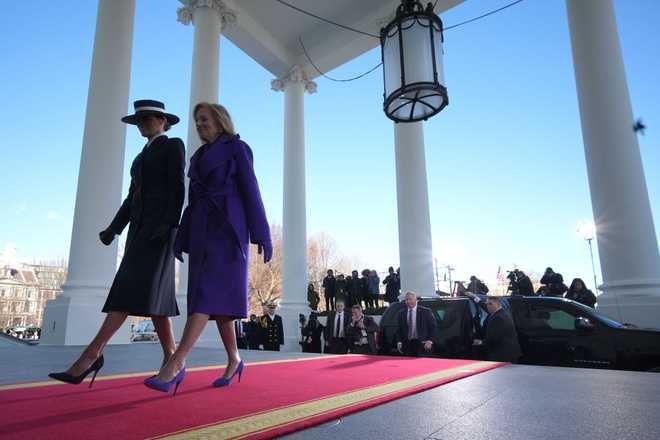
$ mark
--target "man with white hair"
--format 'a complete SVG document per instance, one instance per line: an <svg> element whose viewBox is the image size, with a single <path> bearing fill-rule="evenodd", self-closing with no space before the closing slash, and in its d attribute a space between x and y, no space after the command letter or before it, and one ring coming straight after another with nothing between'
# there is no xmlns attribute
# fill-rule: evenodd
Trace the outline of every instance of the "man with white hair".
<svg viewBox="0 0 660 440"><path fill-rule="evenodd" d="M432 353L433 347L433 341L437 328L436 320L432 312L429 308L421 306L417 304L417 297L414 292L408 291L405 295L406 308L401 311L398 316L398 325L395 339L397 343L397 350L401 353L407 356L421 356Z"/></svg>
<svg viewBox="0 0 660 440"><path fill-rule="evenodd" d="M335 304L336 308L336 311L330 311L327 318L324 337L325 341L325 353L342 354L346 354L348 351L348 347L346 337L347 330L351 321L351 315L345 311L345 305L343 300L337 300Z"/></svg>

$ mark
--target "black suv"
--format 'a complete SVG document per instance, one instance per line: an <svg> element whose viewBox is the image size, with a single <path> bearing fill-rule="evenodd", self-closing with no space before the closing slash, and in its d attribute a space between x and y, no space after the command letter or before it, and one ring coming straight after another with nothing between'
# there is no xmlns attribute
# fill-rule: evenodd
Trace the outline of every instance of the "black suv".
<svg viewBox="0 0 660 440"><path fill-rule="evenodd" d="M503 307L511 313L515 323L523 356L519 361L526 364L602 368L648 371L660 371L660 329L643 329L621 324L598 313L594 309L564 298L511 296L502 298ZM472 345L474 338L483 338L483 325L488 313L468 298L419 298L419 304L432 310L438 322L438 331L434 339L434 348L432 356L452 358L485 359L482 347ZM381 317L379 340L381 354L395 354L394 338L397 313L405 307L405 303L395 303L389 307Z"/></svg>

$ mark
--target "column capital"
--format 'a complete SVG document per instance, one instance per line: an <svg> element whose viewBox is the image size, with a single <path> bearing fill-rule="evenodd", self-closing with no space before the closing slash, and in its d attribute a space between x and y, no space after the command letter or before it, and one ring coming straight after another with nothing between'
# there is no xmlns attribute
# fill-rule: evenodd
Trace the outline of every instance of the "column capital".
<svg viewBox="0 0 660 440"><path fill-rule="evenodd" d="M233 10L229 8L223 0L179 0L184 6L177 9L177 20L185 25L194 24L194 11L199 8L209 8L219 14L223 29L227 26L235 25L237 18L237 13Z"/></svg>
<svg viewBox="0 0 660 440"><path fill-rule="evenodd" d="M308 80L306 75L303 70L300 66L295 66L288 74L283 77L271 80L271 89L275 91L283 91L288 83L303 83L305 90L310 94L317 93L317 83L311 80Z"/></svg>

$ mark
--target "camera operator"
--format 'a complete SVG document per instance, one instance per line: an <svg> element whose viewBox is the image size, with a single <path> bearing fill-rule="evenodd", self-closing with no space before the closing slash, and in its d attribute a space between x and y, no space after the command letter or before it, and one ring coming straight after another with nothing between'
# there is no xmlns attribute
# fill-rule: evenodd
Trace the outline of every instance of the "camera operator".
<svg viewBox="0 0 660 440"><path fill-rule="evenodd" d="M529 296L533 296L534 292L533 285L529 277L523 272L517 269L512 270L514 271L509 271L507 277L511 281L507 290L511 292L511 295Z"/></svg>
<svg viewBox="0 0 660 440"><path fill-rule="evenodd" d="M507 274L508 273L506 278L510 280L507 290L512 296L521 295L520 291L520 287L518 283L518 278L517 269L514 269L514 271L507 271Z"/></svg>
<svg viewBox="0 0 660 440"><path fill-rule="evenodd" d="M477 294L487 294L489 290L487 286L479 279L476 276L472 275L469 283L466 290L472 293Z"/></svg>
<svg viewBox="0 0 660 440"><path fill-rule="evenodd" d="M529 277L523 272L516 269L513 271L516 273L518 289L518 294L524 296L534 296L534 290L533 285Z"/></svg>
<svg viewBox="0 0 660 440"><path fill-rule="evenodd" d="M468 292L464 284L464 281L460 281L456 280L458 281L454 281L454 285L453 290L454 293L453 296L468 296L467 293Z"/></svg>
<svg viewBox="0 0 660 440"><path fill-rule="evenodd" d="M552 268L548 267L540 281L543 286L538 289L537 294L544 296L552 296L561 297L569 289L563 282L563 278L561 274L554 272Z"/></svg>

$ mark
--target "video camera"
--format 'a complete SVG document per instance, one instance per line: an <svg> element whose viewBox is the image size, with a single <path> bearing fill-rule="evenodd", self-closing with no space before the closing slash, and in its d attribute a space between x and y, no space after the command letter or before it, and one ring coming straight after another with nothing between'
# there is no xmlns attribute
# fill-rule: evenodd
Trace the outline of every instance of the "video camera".
<svg viewBox="0 0 660 440"><path fill-rule="evenodd" d="M507 291L509 291L513 294L516 294L519 290L519 281L520 271L517 269L515 269L511 271L507 271L507 274L506 278L510 280L509 287L508 285Z"/></svg>

